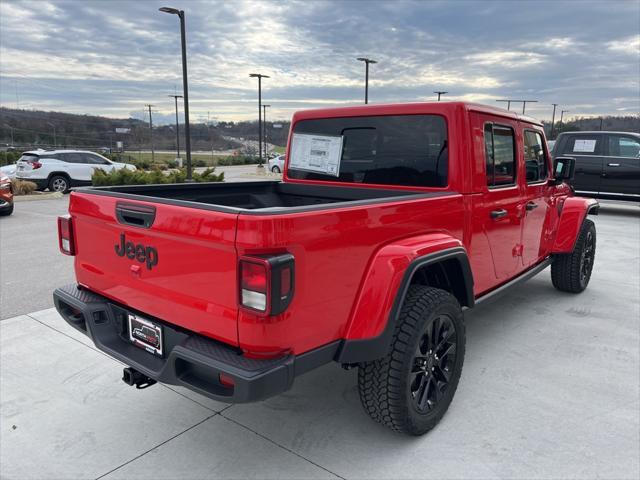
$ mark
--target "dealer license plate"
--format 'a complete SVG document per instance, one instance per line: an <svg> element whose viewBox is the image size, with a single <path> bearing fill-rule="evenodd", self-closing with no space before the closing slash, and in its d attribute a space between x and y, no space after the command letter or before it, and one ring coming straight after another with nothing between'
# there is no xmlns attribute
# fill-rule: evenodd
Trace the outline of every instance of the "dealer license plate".
<svg viewBox="0 0 640 480"><path fill-rule="evenodd" d="M163 353L163 346L162 329L161 325L155 323L132 314L128 315L129 338L133 344L148 351L148 352L161 357Z"/></svg>

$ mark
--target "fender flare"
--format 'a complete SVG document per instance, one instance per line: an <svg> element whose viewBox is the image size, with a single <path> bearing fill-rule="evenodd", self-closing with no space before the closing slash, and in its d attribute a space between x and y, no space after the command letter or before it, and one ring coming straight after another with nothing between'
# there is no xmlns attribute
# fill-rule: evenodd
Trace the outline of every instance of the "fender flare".
<svg viewBox="0 0 640 480"><path fill-rule="evenodd" d="M453 259L459 263L465 283L465 295L460 303L468 307L474 306L473 280L472 272L466 251L459 240L449 237L445 240L443 235L439 235L423 248L412 251L417 254L411 258L406 251L403 256L399 251L395 257L387 258L384 264L390 268L396 267L398 278L390 278L386 285L386 298L375 295L382 292L367 290L367 280L376 267L376 261L399 246L389 246L385 252L379 252L366 273L365 281L350 317L350 321L335 360L341 363L356 363L373 360L385 356L389 349L402 306L413 277L421 267ZM377 317L371 323L364 313L367 309L367 302L373 302L380 306L376 309ZM372 327L384 321L381 331L371 333ZM426 254L418 254L422 250L428 250ZM369 304L369 312L373 311ZM403 266L397 269L399 263ZM390 308L386 307L391 302Z"/></svg>
<svg viewBox="0 0 640 480"><path fill-rule="evenodd" d="M562 208L558 222L558 227L551 252L554 254L563 254L572 252L581 228L587 214L598 214L599 204L597 200L589 198L575 197L570 197L565 199L561 206Z"/></svg>

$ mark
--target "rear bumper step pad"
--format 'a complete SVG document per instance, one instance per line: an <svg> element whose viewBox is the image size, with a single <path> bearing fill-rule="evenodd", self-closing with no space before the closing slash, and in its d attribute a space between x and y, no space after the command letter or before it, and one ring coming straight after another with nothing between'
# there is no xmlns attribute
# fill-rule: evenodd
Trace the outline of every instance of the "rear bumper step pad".
<svg viewBox="0 0 640 480"><path fill-rule="evenodd" d="M181 385L215 400L232 403L238 403L262 400L285 391L291 387L296 376L333 360L340 342L335 342L297 356L289 355L272 359L253 359L242 356L238 350L203 336L193 333L156 319L151 319L162 325L165 353L163 359L133 345L128 339L127 320L129 313L136 313L101 296L73 284L56 289L53 294L55 307L67 323L91 338L98 349L153 379L166 384ZM233 385L220 383L220 374L232 379Z"/></svg>

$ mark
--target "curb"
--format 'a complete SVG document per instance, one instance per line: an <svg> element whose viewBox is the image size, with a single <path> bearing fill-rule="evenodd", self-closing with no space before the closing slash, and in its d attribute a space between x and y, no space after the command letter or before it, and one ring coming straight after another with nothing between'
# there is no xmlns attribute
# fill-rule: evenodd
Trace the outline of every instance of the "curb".
<svg viewBox="0 0 640 480"><path fill-rule="evenodd" d="M34 201L41 200L47 200L63 198L64 194L60 192L49 192L47 193L39 193L35 194L14 196L14 202Z"/></svg>

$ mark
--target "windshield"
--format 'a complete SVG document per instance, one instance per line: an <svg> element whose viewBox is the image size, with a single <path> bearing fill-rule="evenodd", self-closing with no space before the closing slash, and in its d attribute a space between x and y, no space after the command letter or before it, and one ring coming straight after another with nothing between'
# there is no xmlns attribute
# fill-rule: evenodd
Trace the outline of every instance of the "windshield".
<svg viewBox="0 0 640 480"><path fill-rule="evenodd" d="M301 120L294 126L288 175L292 179L320 180L353 183L431 187L445 187L447 183L448 159L447 130L444 118L436 115L400 115L390 116L355 117L309 120Z"/></svg>

